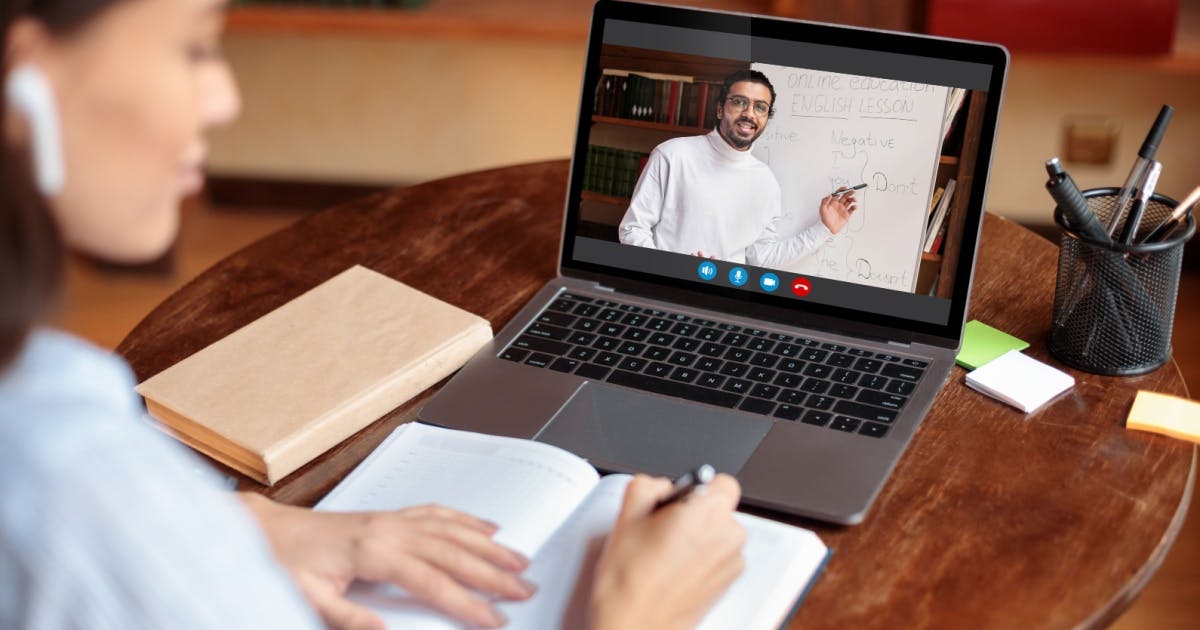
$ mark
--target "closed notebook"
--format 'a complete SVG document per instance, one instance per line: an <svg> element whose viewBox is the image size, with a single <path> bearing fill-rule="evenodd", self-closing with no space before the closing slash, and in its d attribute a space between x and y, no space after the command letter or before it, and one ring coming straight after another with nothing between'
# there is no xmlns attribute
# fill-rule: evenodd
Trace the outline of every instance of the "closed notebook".
<svg viewBox="0 0 1200 630"><path fill-rule="evenodd" d="M354 266L140 384L136 391L145 397L149 413L186 444L265 484L272 484L458 369L493 336L488 321L364 267Z"/></svg>

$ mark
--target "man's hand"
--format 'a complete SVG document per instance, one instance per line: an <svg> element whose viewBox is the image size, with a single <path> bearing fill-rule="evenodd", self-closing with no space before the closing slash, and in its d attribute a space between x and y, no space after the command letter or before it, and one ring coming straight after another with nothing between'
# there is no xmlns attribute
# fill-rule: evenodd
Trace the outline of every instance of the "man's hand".
<svg viewBox="0 0 1200 630"><path fill-rule="evenodd" d="M819 211L821 220L834 235L842 231L857 207L854 190L839 196L830 195L822 199ZM846 190L845 186L838 190Z"/></svg>
<svg viewBox="0 0 1200 630"><path fill-rule="evenodd" d="M635 628L669 629L694 627L744 567L741 552L746 533L733 517L741 489L732 477L721 474L703 489L686 499L654 511L655 502L671 493L672 485L667 479L637 476L627 487L621 512L599 558L589 608L592 630Z"/></svg>
<svg viewBox="0 0 1200 630"><path fill-rule="evenodd" d="M431 505L386 512L337 513L315 511L283 505L251 492L239 495L261 525L280 563L288 570L309 602L331 628L383 628L383 623L374 613L345 599L346 590L354 579L392 583L463 622L489 628L502 626L506 620L485 600L471 590L517 600L530 598L535 588L517 576L528 566L528 560L492 541L496 526L466 514L443 507Z"/></svg>

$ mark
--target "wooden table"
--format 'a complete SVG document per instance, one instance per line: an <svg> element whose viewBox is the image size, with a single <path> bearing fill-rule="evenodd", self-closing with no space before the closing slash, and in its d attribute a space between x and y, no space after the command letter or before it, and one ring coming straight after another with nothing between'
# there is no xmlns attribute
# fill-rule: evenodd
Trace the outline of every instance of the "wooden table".
<svg viewBox="0 0 1200 630"><path fill-rule="evenodd" d="M1195 451L1188 443L1123 428L1123 421L1137 388L1187 395L1174 361L1149 375L1131 378L1101 377L1071 370L1078 383L1068 396L1030 417L964 387L961 368L957 368L863 524L847 528L806 521L834 549L833 559L788 627L1056 627L1110 622L1125 609L1157 569L1180 529L1191 496ZM371 196L315 214L228 257L167 298L118 347L142 381L357 262L488 318L498 331L554 272L567 174L564 160L464 175ZM1054 287L1056 247L1016 224L990 215L986 218L970 314L1031 342L1030 355L1054 364L1045 347ZM242 485L289 503L312 504L375 447L396 425L410 419L437 386L269 489L243 479Z"/></svg>

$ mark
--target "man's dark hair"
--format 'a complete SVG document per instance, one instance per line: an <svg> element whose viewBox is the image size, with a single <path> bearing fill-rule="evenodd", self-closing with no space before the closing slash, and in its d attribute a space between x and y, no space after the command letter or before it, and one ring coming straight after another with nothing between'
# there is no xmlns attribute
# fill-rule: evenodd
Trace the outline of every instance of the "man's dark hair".
<svg viewBox="0 0 1200 630"><path fill-rule="evenodd" d="M771 96L768 118L772 118L775 112L774 104L776 97L776 93L771 83L765 74L759 71L747 69L737 71L727 76L724 80L718 96L718 102L720 107L724 107L725 102L729 94L731 87L736 83L745 81L762 84L768 88Z"/></svg>
<svg viewBox="0 0 1200 630"><path fill-rule="evenodd" d="M34 187L28 147L16 147L0 139L0 373L18 355L32 326L47 313L56 297L60 282L63 247L58 230L44 201ZM68 36L120 0L5 0L0 9L0 50L8 50L8 35L14 22L24 16L35 19L56 36ZM7 102L0 98L0 121L5 119ZM9 62L5 59L4 72L10 71Z"/></svg>

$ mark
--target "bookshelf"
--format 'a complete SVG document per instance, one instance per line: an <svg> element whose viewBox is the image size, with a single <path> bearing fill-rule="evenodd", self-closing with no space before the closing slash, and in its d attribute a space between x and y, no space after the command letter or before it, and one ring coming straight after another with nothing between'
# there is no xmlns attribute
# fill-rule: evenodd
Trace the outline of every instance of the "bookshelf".
<svg viewBox="0 0 1200 630"><path fill-rule="evenodd" d="M656 76L690 77L697 82L720 82L732 72L750 68L748 62L612 45L604 45L601 50L600 67L604 69ZM674 137L702 135L711 130L703 125L682 125L627 118L618 116L594 114L591 119L590 145L648 154L659 144ZM611 235L615 240L616 227L629 205L630 198L585 189L581 194L581 222L583 228L597 234Z"/></svg>
<svg viewBox="0 0 1200 630"><path fill-rule="evenodd" d="M966 209L973 187L973 175L987 93L973 90L966 96L956 124L962 128L962 142L955 154L945 154L939 157L936 186L945 186L948 179L955 178L956 184L945 220L947 231L943 238L943 253L922 253L918 274L918 293L929 293L942 298L951 298L957 273L957 266L966 219Z"/></svg>
<svg viewBox="0 0 1200 630"><path fill-rule="evenodd" d="M962 113L965 118L963 130L963 141L957 171L957 188L947 217L948 227L935 296L947 298L951 297L955 283L963 233L965 227L967 206L972 194L975 166L979 148L979 142L987 96L985 92L971 91Z"/></svg>
<svg viewBox="0 0 1200 630"><path fill-rule="evenodd" d="M603 194L587 190L581 191L581 198L588 201L617 205L624 207L629 205L630 198Z"/></svg>
<svg viewBox="0 0 1200 630"><path fill-rule="evenodd" d="M693 76L696 80L711 81L720 81L736 70L747 69L751 66L748 62L624 46L606 45L601 48L600 67L650 73Z"/></svg>
<svg viewBox="0 0 1200 630"><path fill-rule="evenodd" d="M672 125L664 123L657 123L648 121L627 119L618 117L593 115L592 120L593 124L597 123L660 131L676 135L693 135L707 133L709 129L699 126L688 126Z"/></svg>

